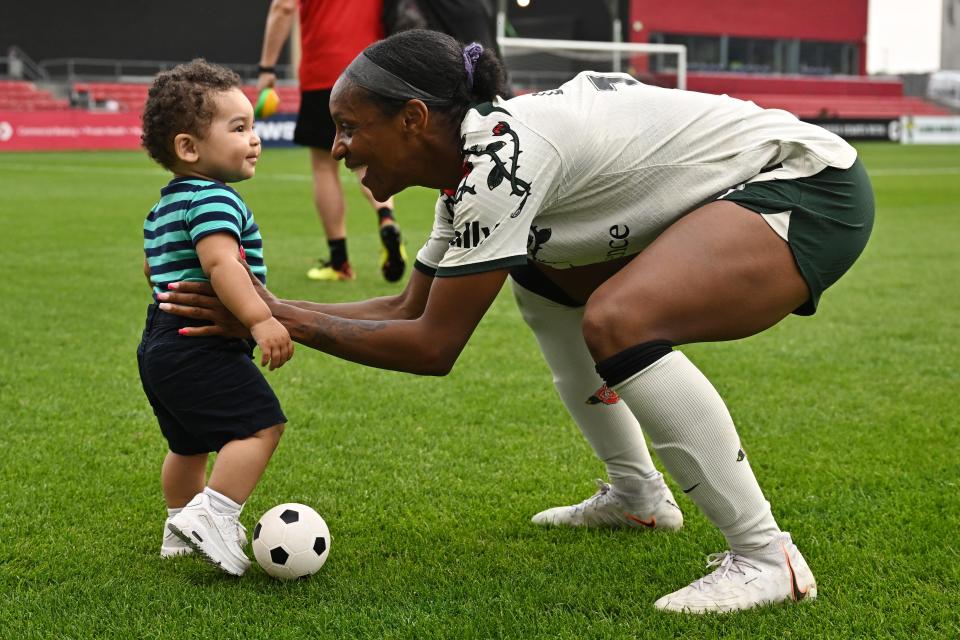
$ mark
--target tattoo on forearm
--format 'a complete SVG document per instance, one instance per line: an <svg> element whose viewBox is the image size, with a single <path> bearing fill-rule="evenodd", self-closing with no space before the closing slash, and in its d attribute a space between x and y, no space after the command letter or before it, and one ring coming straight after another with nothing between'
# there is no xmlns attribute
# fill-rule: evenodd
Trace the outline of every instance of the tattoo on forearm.
<svg viewBox="0 0 960 640"><path fill-rule="evenodd" d="M344 319L330 316L312 318L308 321L297 324L295 333L301 335L304 343L322 350L347 343L354 340L362 339L365 335L383 330L388 325L387 321Z"/></svg>

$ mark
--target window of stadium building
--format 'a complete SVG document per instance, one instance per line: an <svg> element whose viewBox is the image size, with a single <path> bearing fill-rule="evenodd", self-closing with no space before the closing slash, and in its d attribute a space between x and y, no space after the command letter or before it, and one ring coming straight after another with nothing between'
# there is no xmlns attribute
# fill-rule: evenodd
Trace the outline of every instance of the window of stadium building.
<svg viewBox="0 0 960 640"><path fill-rule="evenodd" d="M678 44L686 46L687 50L687 59L688 69L692 71L720 71L725 70L723 61L722 38L718 36L707 36L676 34L665 34L655 33L650 35L650 42L655 43ZM651 60L652 67L663 62L658 55L657 60ZM665 71L666 69L655 68L654 71Z"/></svg>
<svg viewBox="0 0 960 640"><path fill-rule="evenodd" d="M724 35L697 35L652 33L649 41L654 43L681 44L687 46L687 62L689 70L704 72L722 71L745 73L839 74L857 74L859 67L857 47L850 43L807 41L784 39L731 37ZM665 62L657 56L651 56L652 71L667 71L659 66Z"/></svg>
<svg viewBox="0 0 960 640"><path fill-rule="evenodd" d="M798 72L806 74L856 74L858 70L857 48L851 43L804 41L800 43Z"/></svg>
<svg viewBox="0 0 960 640"><path fill-rule="evenodd" d="M758 39L730 37L727 40L726 70L735 72L764 73L781 72L783 68L782 42L774 39Z"/></svg>

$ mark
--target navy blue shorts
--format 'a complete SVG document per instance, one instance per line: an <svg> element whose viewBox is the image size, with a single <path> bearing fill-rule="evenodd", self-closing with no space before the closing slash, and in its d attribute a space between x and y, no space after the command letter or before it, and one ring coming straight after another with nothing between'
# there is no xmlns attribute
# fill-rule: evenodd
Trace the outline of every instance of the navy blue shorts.
<svg viewBox="0 0 960 640"><path fill-rule="evenodd" d="M137 353L139 371L142 385L171 451L181 455L191 455L219 451L227 442L248 437L261 430L287 421L276 396L253 360L252 341L214 337L188 337L177 334L181 327L208 324L165 313L153 304L148 308L145 328Z"/></svg>

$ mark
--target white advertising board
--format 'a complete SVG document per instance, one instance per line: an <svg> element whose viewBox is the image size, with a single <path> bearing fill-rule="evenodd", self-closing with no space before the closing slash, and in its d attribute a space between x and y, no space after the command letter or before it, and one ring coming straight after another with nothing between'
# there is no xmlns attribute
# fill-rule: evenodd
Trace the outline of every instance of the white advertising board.
<svg viewBox="0 0 960 640"><path fill-rule="evenodd" d="M901 120L901 143L906 144L960 144L960 116L904 116Z"/></svg>

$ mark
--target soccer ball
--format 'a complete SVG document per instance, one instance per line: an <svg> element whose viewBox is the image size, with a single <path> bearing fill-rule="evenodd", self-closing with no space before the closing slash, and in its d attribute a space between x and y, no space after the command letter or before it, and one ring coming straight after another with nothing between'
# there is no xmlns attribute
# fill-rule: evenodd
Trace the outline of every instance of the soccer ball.
<svg viewBox="0 0 960 640"><path fill-rule="evenodd" d="M283 580L290 580L310 576L319 570L326 561L330 548L330 535L327 525L321 516L309 506L295 503L287 503L273 507L262 516L254 528L252 547L257 562L270 576Z"/></svg>

